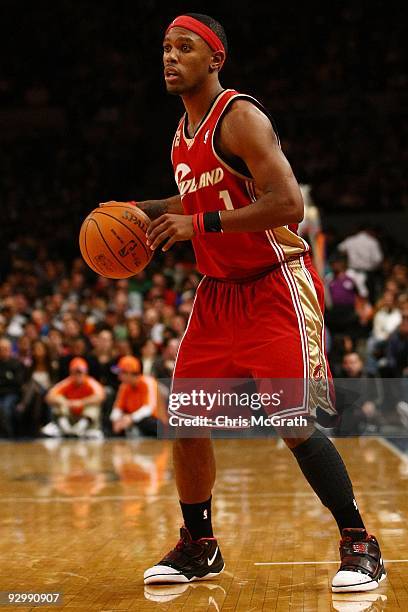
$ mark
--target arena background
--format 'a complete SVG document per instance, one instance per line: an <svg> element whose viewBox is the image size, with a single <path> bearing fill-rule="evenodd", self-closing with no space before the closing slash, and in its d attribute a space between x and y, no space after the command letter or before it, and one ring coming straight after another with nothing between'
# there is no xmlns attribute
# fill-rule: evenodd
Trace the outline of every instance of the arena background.
<svg viewBox="0 0 408 612"><path fill-rule="evenodd" d="M367 374L383 380L382 399L392 387L392 401L385 419L382 404L377 405L375 416L357 408L352 425L360 433L405 433L408 421L408 404L397 411L397 405L406 402L406 386L389 386L389 379L401 379L408 375L408 252L406 241L408 200L407 177L407 62L403 51L407 33L401 14L382 1L317 3L211 2L95 2L66 0L31 3L2 0L0 12L3 33L0 60L0 337L11 341L12 360L21 364L11 423L0 435L21 440L38 437L49 416L42 389L27 398L26 392L36 366L33 347L39 340L46 346L50 385L66 377L70 358L84 355L93 376L112 390L104 410L103 430L110 436L109 414L118 381L111 368L123 354L140 356L145 373L156 378L169 376L199 280L190 246L180 243L165 256L157 254L147 271L126 282L100 279L80 259L77 236L83 217L101 201L167 197L177 193L169 157L171 141L182 107L180 99L166 95L162 76L161 43L164 28L177 13L194 11L210 14L226 26L230 53L221 77L222 84L256 96L268 108L276 122L284 150L300 183L306 185L321 220L319 247L329 295L327 317L329 358L335 375L352 378ZM330 291L334 271L347 264L337 249L340 243L364 227L381 248L381 260L366 278L366 292L355 282L350 301L337 303ZM1 379L0 399L11 391ZM20 459L28 470L30 450ZM12 452L5 442L4 457ZM1 489L7 492L7 473Z"/></svg>

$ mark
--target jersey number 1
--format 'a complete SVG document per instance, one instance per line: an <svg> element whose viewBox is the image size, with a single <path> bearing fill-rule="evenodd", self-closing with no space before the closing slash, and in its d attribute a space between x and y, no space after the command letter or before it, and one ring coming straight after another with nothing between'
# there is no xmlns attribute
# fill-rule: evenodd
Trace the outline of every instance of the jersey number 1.
<svg viewBox="0 0 408 612"><path fill-rule="evenodd" d="M228 210L232 210L234 209L232 201L230 196L228 190L221 190L219 193L219 198L223 200L226 209Z"/></svg>

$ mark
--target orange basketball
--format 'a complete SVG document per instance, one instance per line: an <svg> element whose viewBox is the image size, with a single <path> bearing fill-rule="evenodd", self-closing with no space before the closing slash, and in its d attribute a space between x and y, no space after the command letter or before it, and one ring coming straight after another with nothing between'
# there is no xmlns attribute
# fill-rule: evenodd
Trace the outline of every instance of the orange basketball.
<svg viewBox="0 0 408 612"><path fill-rule="evenodd" d="M153 251L147 246L145 234L150 223L148 216L140 209L133 205L124 203L109 203L92 211L86 218L81 227L79 238L79 243L82 256L91 269L101 276L114 279L128 278L142 270L147 266L153 255Z"/></svg>

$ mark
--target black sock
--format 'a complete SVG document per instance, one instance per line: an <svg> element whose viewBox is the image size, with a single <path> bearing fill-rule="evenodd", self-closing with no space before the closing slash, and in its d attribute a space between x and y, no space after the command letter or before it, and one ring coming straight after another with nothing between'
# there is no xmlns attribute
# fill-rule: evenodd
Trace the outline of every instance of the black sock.
<svg viewBox="0 0 408 612"><path fill-rule="evenodd" d="M364 528L364 524L359 512L354 496L352 485L343 461L337 450L330 440L319 430L315 430L311 437L296 447L291 449L305 477L323 504L330 510L338 525L340 532L345 528Z"/></svg>
<svg viewBox="0 0 408 612"><path fill-rule="evenodd" d="M197 540L201 538L208 538L213 537L213 533L211 519L211 502L212 496L207 501L194 504L187 504L180 501L180 504L184 520L185 527L188 529L193 540Z"/></svg>

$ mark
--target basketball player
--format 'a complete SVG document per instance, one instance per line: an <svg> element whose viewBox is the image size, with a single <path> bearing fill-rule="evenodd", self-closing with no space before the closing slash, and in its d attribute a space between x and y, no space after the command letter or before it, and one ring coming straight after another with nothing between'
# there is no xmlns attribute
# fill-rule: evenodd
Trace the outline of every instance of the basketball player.
<svg viewBox="0 0 408 612"><path fill-rule="evenodd" d="M303 218L303 201L294 175L280 148L278 137L265 109L252 97L220 86L219 75L227 55L227 42L224 30L218 22L206 15L190 14L177 17L166 30L163 43L164 75L167 92L181 96L186 111L177 128L172 147L172 161L180 195L166 199L137 203L152 219L147 236L151 249L161 246L165 252L178 240L192 240L199 271L205 276L198 287L191 316L180 346L174 370L174 379L215 378L293 378L309 380L319 375L329 380L330 374L323 346L323 287L310 261L308 244L297 235L297 225ZM283 437L306 478L322 502L331 512L339 527L341 564L332 584L333 591L362 591L374 589L386 575L378 543L374 536L367 534L354 497L352 485L344 464L332 442L312 425L317 407L307 400L311 425L296 436ZM185 582L217 576L225 566L211 523L211 495L215 477L215 461L210 438L179 439L174 442L174 469L184 523L179 543L159 562L144 573L144 583ZM329 396L323 409L332 416L335 412Z"/></svg>

